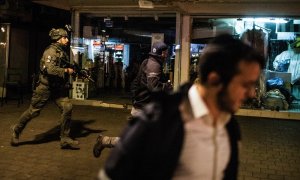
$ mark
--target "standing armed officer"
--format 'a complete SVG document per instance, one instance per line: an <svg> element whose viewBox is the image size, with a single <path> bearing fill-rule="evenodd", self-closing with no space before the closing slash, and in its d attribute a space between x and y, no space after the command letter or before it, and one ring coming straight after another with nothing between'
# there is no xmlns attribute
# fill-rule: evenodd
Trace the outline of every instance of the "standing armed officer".
<svg viewBox="0 0 300 180"><path fill-rule="evenodd" d="M69 58L65 50L65 49L69 42L68 37L67 31L61 28L57 29L53 29L49 32L52 42L50 46L48 46L44 52L40 62L40 71L39 80L36 89L34 90L29 108L21 115L19 119L17 124L13 126L13 132L11 142L11 146L17 146L19 142L19 138L21 133L25 127L28 122L32 119L38 116L40 112L50 98L52 98L61 111L60 128L60 145L62 149L79 149L78 145L78 141L73 140L69 137L72 111L72 105L68 97L68 93L69 77L73 73L73 69L66 66L66 63L69 62Z"/></svg>

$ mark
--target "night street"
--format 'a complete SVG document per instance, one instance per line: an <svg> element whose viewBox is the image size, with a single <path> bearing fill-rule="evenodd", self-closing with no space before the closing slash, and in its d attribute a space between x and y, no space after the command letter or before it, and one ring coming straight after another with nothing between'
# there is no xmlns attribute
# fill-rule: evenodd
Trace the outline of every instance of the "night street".
<svg viewBox="0 0 300 180"><path fill-rule="evenodd" d="M18 108L15 102L11 101L6 105L0 108L0 129L1 127L0 146L1 155L0 162L0 179L35 179L39 180L44 179L64 179L68 180L81 179L93 180L102 166L110 151L108 148L104 150L100 158L94 158L92 154L92 148L95 142L97 135L101 132L105 135L113 136L118 135L125 124L130 111L123 109L86 106L74 106L73 116L72 133L73 137L80 141L81 150L61 150L59 144L59 133L56 122L59 117L59 112L54 103L50 102L38 118L34 119L26 128L20 138L21 144L17 147L11 147L9 143L11 135L10 126L15 123L18 117L28 105L29 100L27 100ZM243 142L242 141L241 161L239 177L240 180L264 180L268 179L289 180L300 180L300 143L299 139L300 135L300 121L277 120L258 118L238 117L241 126Z"/></svg>
<svg viewBox="0 0 300 180"><path fill-rule="evenodd" d="M109 177L125 180L140 179L166 180L170 178L184 180L300 180L300 0L123 0L119 1L107 0L0 0L0 180L98 180L98 174L113 149L104 148L99 158L94 157L93 150L97 137L101 143L98 147L113 147L118 139L99 136L119 137L128 122L132 107L143 107L152 100L152 92L181 92L170 96L163 95L153 98L163 101L162 106L154 106L146 109L156 114L144 114L133 134L130 130L129 142L119 144L121 155L114 153L112 164L123 164L110 171L106 171ZM239 129L226 112L234 112L241 129L241 144L239 141ZM181 86L189 82L194 84L189 90L189 85ZM56 101L46 104L50 97ZM136 150L129 154L127 149ZM149 132L144 137L144 131ZM99 155L95 149L95 156Z"/></svg>
<svg viewBox="0 0 300 180"><path fill-rule="evenodd" d="M0 108L0 131L2 132L0 138L0 179L35 179L39 180L44 179L67 179L65 180L85 179L89 180L94 179L102 165L110 150L104 150L100 158L94 158L92 154L92 149L98 134L101 132L105 135L117 135L126 122L126 117L130 114L129 110L106 108L101 108L86 106L74 106L73 115L73 121L71 131L72 136L79 140L81 150L60 150L59 133L57 124L57 120L60 116L59 112L54 103L50 102L41 113L39 117L30 122L21 135L20 140L21 144L17 147L11 147L9 143L11 135L11 130L10 126L16 122L18 117L28 106L28 100L21 107L17 108L17 105L12 102Z"/></svg>

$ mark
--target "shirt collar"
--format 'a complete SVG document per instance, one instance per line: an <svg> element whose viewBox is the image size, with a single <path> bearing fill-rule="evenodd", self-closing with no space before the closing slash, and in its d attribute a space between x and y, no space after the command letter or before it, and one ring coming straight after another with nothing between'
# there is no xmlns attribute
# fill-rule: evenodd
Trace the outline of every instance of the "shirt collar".
<svg viewBox="0 0 300 180"><path fill-rule="evenodd" d="M192 85L188 92L188 96L192 110L194 118L199 118L209 114L208 108L207 107L199 93L196 85Z"/></svg>
<svg viewBox="0 0 300 180"><path fill-rule="evenodd" d="M188 92L188 98L190 102L191 107L194 118L194 119L203 118L209 122L206 123L212 124L212 118L208 118L211 117L210 113L203 99L198 90L196 85L192 85ZM221 114L217 121L217 126L223 126L228 122L231 117L231 114L225 112Z"/></svg>

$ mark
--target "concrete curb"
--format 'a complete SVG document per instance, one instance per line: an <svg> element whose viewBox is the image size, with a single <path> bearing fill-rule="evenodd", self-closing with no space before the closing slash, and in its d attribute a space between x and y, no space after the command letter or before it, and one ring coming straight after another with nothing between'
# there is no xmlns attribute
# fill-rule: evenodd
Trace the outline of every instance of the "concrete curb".
<svg viewBox="0 0 300 180"><path fill-rule="evenodd" d="M277 119L297 120L300 120L300 112L282 111L261 110L250 109L240 109L235 115L241 116L258 117ZM131 104L126 104L114 103L104 102L100 100L83 100L71 99L72 103L75 105L91 106L98 107L113 108L122 109L126 109L131 110L132 106Z"/></svg>
<svg viewBox="0 0 300 180"><path fill-rule="evenodd" d="M110 103L105 102L97 100L81 100L71 99L72 104L77 105L89 106L100 107L113 108L122 109L126 109L131 110L132 106L133 105L128 104L124 104Z"/></svg>
<svg viewBox="0 0 300 180"><path fill-rule="evenodd" d="M275 119L279 119L296 120L300 120L300 112L284 111L278 111L264 110L246 109L240 109L235 115L241 116L256 117L270 118Z"/></svg>

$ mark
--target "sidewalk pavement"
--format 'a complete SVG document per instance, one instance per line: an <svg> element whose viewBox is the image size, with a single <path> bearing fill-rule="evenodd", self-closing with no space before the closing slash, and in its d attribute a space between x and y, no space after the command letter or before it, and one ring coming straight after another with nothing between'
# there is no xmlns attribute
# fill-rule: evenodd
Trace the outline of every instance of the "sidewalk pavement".
<svg viewBox="0 0 300 180"><path fill-rule="evenodd" d="M61 150L59 146L59 133L56 121L59 117L59 112L54 103L50 102L41 113L39 117L31 121L21 135L21 145L17 147L12 147L9 145L11 134L10 126L15 123L20 115L29 105L29 99L25 103L18 108L16 104L12 102L0 108L0 129L1 133L0 138L0 179L8 180L23 179L41 179L50 180L54 179L69 180L93 180L104 163L110 151L109 149L105 149L99 158L94 158L92 154L92 148L99 133L111 136L116 136L120 133L127 122L127 118L130 113L129 107L125 108L120 104L115 108L110 108L95 106L90 106L74 105L74 109L72 117L73 121L71 132L73 136L80 141L81 150ZM240 154L240 162L239 180L300 180L300 121L255 117L237 116L238 120L241 126L242 136L242 148ZM103 102L101 103L114 104L111 102Z"/></svg>
<svg viewBox="0 0 300 180"><path fill-rule="evenodd" d="M123 127L127 122L127 117L130 113L130 110L122 109L106 108L86 106L74 106L72 118L73 119L71 131L71 135L79 141L80 150L60 150L59 129L57 125L57 121L60 116L60 112L53 102L49 102L42 111L40 116L32 120L24 130L20 138L21 145L17 147L10 147L11 130L10 127L17 122L17 119L21 114L29 105L29 100L26 100L25 103L18 108L15 102L10 102L2 107L0 107L0 129L1 133L0 138L0 180L7 180L25 179L48 180L93 180L102 166L109 153L109 149L105 149L99 158L94 158L92 152L93 146L99 133L111 136L117 136Z"/></svg>
<svg viewBox="0 0 300 180"><path fill-rule="evenodd" d="M275 180L300 180L300 121L282 119L262 118L258 118L242 116L238 116L238 120L241 127L242 137L242 146L240 155L240 159L239 180L268 180L266 179Z"/></svg>

